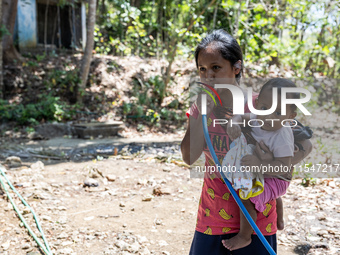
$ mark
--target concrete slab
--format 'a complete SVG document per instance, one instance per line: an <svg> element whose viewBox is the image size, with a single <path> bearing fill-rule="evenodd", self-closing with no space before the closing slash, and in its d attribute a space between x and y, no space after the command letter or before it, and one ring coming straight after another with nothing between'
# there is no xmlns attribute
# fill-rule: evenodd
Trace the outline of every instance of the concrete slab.
<svg viewBox="0 0 340 255"><path fill-rule="evenodd" d="M104 137L115 136L117 135L119 131L123 130L123 122L119 121L116 121L112 122L103 122L85 123L81 123L72 125L76 134L81 138L86 139L98 137Z"/></svg>

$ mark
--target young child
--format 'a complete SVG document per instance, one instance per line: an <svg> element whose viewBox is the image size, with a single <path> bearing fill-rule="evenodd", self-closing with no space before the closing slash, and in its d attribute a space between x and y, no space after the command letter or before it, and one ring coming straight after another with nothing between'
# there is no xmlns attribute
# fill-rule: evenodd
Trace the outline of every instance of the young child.
<svg viewBox="0 0 340 255"><path fill-rule="evenodd" d="M263 142L273 154L274 158L270 161L266 162L261 162L255 155L247 155L242 158L242 166L265 166L269 166L288 169L288 172L284 172L269 171L264 174L264 189L261 194L242 201L252 218L256 223L257 211L262 212L266 211L266 204L271 200L276 199L277 221L277 226L281 231L284 227L283 216L283 206L281 196L285 194L292 178L291 167L291 160L294 154L294 139L292 130L288 122L282 126L282 122L286 119L294 119L296 115L296 105L287 105L285 116L281 114L281 88L288 87L296 87L294 83L288 80L280 78L275 78L264 84L256 101L256 109L261 110L266 110L271 108L272 104L272 91L274 87L278 90L278 102L276 110L271 115L261 115L247 114L234 116L227 126L227 133L232 140L241 136L241 129L239 125L234 123L239 123L245 121L246 124L250 120L253 127L251 133L254 138L258 143ZM236 236L222 241L223 245L230 250L236 250L248 246L251 242L252 228L242 213L240 213L240 231ZM299 93L287 93L287 98L299 98ZM255 119L263 121L257 122Z"/></svg>

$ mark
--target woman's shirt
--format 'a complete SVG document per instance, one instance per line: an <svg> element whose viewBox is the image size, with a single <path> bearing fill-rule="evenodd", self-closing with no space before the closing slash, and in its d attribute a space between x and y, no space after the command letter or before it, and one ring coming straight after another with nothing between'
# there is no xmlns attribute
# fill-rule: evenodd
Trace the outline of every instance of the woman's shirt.
<svg viewBox="0 0 340 255"><path fill-rule="evenodd" d="M205 169L209 169L212 171L205 173L201 196L199 202L196 229L199 232L211 235L219 235L228 233L237 233L240 229L240 210L223 180L216 171L214 162L206 145L203 150L205 157ZM214 113L211 113L207 121L210 139L219 161L222 163L224 157L229 150L229 146L232 142L221 125L213 125L213 121L215 118ZM265 235L272 235L276 233L277 229L276 201L274 200L266 204L266 210L262 213L258 213L256 223L260 230ZM192 105L187 114L197 118L199 112L195 104ZM245 112L249 112L247 105L245 108ZM255 100L256 96L255 94L252 100Z"/></svg>

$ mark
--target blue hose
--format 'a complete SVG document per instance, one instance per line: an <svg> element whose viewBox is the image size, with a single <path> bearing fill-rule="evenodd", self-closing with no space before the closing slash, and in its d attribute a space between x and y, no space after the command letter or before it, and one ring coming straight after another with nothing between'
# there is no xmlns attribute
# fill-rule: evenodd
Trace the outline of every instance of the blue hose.
<svg viewBox="0 0 340 255"><path fill-rule="evenodd" d="M237 204L241 210L247 220L259 238L262 243L265 247L269 253L271 255L276 255L275 251L273 249L263 235L253 220L234 189L229 181L225 176L224 172L222 171L221 170L221 166L219 162L217 157L210 140L207 123L207 118L206 114L202 114L202 118L203 130L207 146L214 161L219 170L220 173L223 179L231 193Z"/></svg>

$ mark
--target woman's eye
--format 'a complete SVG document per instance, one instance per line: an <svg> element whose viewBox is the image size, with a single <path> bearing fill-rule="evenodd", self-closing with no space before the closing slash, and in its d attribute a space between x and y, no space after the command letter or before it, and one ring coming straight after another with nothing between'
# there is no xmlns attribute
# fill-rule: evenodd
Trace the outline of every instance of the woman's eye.
<svg viewBox="0 0 340 255"><path fill-rule="evenodd" d="M262 106L261 109L262 110L267 110L267 107L266 106Z"/></svg>
<svg viewBox="0 0 340 255"><path fill-rule="evenodd" d="M199 70L202 72L206 70L204 67L200 67Z"/></svg>
<svg viewBox="0 0 340 255"><path fill-rule="evenodd" d="M220 69L220 66L213 66L213 69L216 70Z"/></svg>

